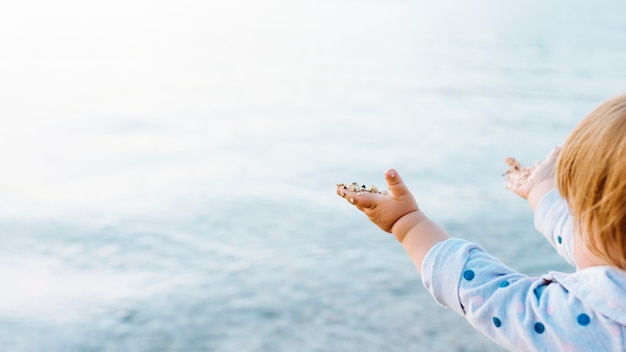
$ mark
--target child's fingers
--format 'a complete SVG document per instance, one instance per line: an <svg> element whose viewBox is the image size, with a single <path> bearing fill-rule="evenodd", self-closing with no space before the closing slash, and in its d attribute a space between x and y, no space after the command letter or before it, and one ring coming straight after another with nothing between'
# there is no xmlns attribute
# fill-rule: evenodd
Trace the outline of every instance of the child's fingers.
<svg viewBox="0 0 626 352"><path fill-rule="evenodd" d="M505 162L508 166L509 164L510 169L513 170L517 171L523 168L523 165L516 160L515 158L511 157L507 157L506 159L505 157Z"/></svg>
<svg viewBox="0 0 626 352"><path fill-rule="evenodd" d="M375 204L378 194L374 194L369 192L357 192L348 190L341 188L337 188L337 194L345 199L352 204L360 208L367 208L371 207Z"/></svg>
<svg viewBox="0 0 626 352"><path fill-rule="evenodd" d="M410 194L409 189L403 181L398 172L394 169L390 169L385 172L385 177L388 187L391 192L392 196L400 196Z"/></svg>

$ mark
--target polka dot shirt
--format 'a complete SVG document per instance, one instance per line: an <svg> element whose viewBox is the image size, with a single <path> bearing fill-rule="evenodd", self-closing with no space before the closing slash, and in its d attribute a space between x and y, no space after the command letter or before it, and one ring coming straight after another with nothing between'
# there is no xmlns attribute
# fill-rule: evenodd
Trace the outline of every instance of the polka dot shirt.
<svg viewBox="0 0 626 352"><path fill-rule="evenodd" d="M607 266L592 267L572 273L551 272L541 277L530 277L514 271L490 255L478 245L460 239L452 238L436 245L429 251L422 264L422 281L437 302L454 310L465 317L476 328L495 342L511 351L626 351L626 272ZM571 245L571 219L564 203L556 191L551 191L540 201L535 214L535 223L537 227L565 259L573 263L572 248L558 248Z"/></svg>

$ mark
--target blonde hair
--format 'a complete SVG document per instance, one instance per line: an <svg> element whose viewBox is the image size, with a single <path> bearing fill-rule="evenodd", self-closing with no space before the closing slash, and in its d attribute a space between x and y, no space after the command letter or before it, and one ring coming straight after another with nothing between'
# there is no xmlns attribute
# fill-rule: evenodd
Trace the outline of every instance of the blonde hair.
<svg viewBox="0 0 626 352"><path fill-rule="evenodd" d="M579 238L592 253L613 265L626 270L626 94L604 101L580 122L566 140L561 150L556 167L556 179L558 190L567 201L580 233Z"/></svg>

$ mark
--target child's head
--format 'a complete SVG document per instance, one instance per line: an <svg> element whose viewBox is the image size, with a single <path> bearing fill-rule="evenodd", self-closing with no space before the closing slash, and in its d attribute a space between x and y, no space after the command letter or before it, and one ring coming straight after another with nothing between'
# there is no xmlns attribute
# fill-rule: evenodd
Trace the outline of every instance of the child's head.
<svg viewBox="0 0 626 352"><path fill-rule="evenodd" d="M569 136L562 147L556 169L557 186L562 196L566 199L578 226L580 236L576 239L582 242L589 251L606 262L626 270L626 95L622 95L602 103L581 121Z"/></svg>

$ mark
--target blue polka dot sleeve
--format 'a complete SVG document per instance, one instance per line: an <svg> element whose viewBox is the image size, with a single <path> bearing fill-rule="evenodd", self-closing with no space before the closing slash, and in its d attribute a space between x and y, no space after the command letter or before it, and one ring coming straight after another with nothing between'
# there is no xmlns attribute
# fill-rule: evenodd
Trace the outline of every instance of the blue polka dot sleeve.
<svg viewBox="0 0 626 352"><path fill-rule="evenodd" d="M573 219L566 202L560 195L556 189L553 189L542 198L537 206L534 216L534 221L536 229L544 235L560 256L564 258L570 265L575 266L573 251Z"/></svg>
<svg viewBox="0 0 626 352"><path fill-rule="evenodd" d="M622 297L626 294L626 273L618 272L606 280L598 279L609 275L602 271L584 270L573 274L551 273L539 278L526 276L511 269L485 252L480 246L460 239L452 238L436 245L429 251L422 264L422 281L438 303L454 310L465 317L471 325L498 344L512 351L622 351L626 349L624 339L626 312ZM616 270L603 268L607 273Z"/></svg>

